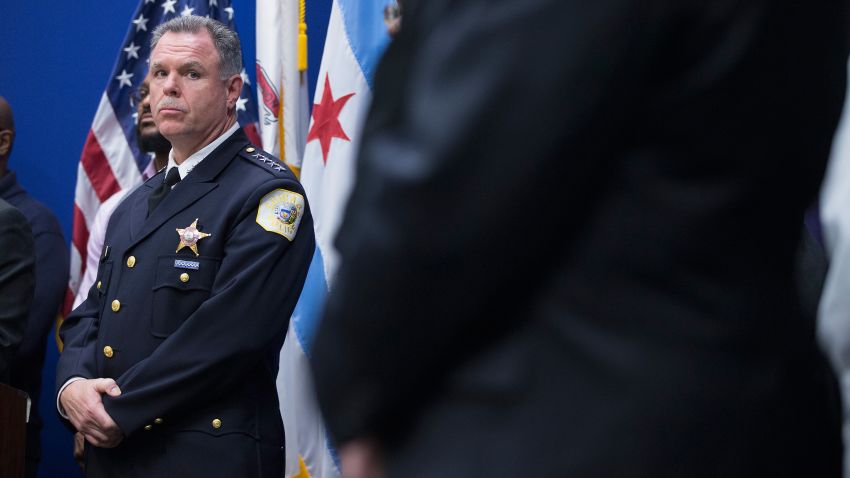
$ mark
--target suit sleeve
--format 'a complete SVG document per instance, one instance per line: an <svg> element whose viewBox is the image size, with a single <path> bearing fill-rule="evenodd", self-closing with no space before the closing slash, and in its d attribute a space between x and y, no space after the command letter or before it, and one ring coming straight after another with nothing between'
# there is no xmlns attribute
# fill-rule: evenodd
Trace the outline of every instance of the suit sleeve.
<svg viewBox="0 0 850 478"><path fill-rule="evenodd" d="M68 273L70 269L69 258L69 251L57 224L55 229L38 234L34 239L36 260L35 265L36 284L34 290L34 296L24 340L18 352L18 357L22 360L35 360L45 345L45 338L54 323L61 308L68 282Z"/></svg>
<svg viewBox="0 0 850 478"><path fill-rule="evenodd" d="M312 221L309 212L303 216L295 238L291 241L281 235L264 230L256 221L260 199L270 191L280 188L304 194L300 186L292 180L274 179L264 184L246 201L227 239L222 261L209 298L157 347L153 354L136 364L116 379L123 392L119 397L104 397L104 407L126 435L130 435L155 418L180 410L184 411L203 398L210 399L229 391L270 352L273 345L282 343L289 318L299 295L315 246Z"/></svg>
<svg viewBox="0 0 850 478"><path fill-rule="evenodd" d="M34 283L34 264L35 256L31 228L25 217L17 209L7 206L0 214L0 381L5 381L14 354L22 340L33 295Z"/></svg>
<svg viewBox="0 0 850 478"><path fill-rule="evenodd" d="M321 406L332 434L340 443L365 434L381 434L404 423L462 360L523 324L524 308L556 263L569 260L569 245L583 222L589 220L597 193L609 186L612 150L630 139L623 119L641 87L639 71L631 71L634 57L642 54L634 40L642 26L641 13L632 1L579 2L554 0L504 1L406 2L401 34L389 48L375 76L374 100L364 131L355 186L337 239L342 261L314 347L313 368Z"/></svg>

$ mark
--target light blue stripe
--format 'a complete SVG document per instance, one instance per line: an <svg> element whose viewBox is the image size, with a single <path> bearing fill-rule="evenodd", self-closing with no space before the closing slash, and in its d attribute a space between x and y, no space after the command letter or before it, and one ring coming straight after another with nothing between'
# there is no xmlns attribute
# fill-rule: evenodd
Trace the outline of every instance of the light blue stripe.
<svg viewBox="0 0 850 478"><path fill-rule="evenodd" d="M336 0L340 8L351 48L371 89L374 73L380 58L389 41L389 37L383 20L383 9L393 0Z"/></svg>
<svg viewBox="0 0 850 478"><path fill-rule="evenodd" d="M324 302L328 292L327 282L325 277L323 260L320 249L316 247L307 275L303 289L292 316L294 331L304 353L309 359L311 349L318 327Z"/></svg>

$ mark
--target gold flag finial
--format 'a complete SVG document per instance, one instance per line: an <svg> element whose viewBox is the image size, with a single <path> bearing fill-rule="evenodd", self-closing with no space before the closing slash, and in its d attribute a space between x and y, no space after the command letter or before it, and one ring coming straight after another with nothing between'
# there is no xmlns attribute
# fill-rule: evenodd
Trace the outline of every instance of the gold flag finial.
<svg viewBox="0 0 850 478"><path fill-rule="evenodd" d="M299 14L298 37L298 67L300 72L306 72L308 63L307 60L307 25L305 19L305 0L299 0Z"/></svg>

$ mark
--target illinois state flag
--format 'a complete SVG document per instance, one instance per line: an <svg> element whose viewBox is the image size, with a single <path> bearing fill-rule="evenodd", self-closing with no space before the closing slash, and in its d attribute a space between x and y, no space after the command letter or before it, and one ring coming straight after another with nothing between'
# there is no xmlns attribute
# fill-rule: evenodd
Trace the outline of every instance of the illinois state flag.
<svg viewBox="0 0 850 478"><path fill-rule="evenodd" d="M383 21L383 9L392 0L334 0L332 7L302 164L301 179L311 206L315 228L317 247L301 297L291 320L287 338L282 349L278 385L286 434L286 477L319 478L339 476L338 463L329 442L315 399L308 364L310 349L318 323L322 304L337 268L338 258L333 243L354 179L354 162L362 125L371 97L371 80L378 61L389 40Z"/></svg>
<svg viewBox="0 0 850 478"><path fill-rule="evenodd" d="M259 97L259 123L263 148L282 159L296 174L300 174L301 160L303 156L307 125L309 118L306 72L306 43L305 2L301 0L256 0L256 67L257 89ZM299 35L304 43L299 46Z"/></svg>

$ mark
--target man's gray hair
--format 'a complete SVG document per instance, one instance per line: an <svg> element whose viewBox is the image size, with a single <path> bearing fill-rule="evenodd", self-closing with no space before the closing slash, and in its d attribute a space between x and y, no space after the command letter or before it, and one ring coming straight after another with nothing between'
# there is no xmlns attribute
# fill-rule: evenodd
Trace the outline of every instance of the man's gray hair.
<svg viewBox="0 0 850 478"><path fill-rule="evenodd" d="M220 79L225 80L234 75L240 75L242 68L242 58L240 41L237 34L221 22L201 16L191 15L187 16L179 16L159 25L153 32L151 42L151 52L155 48L158 42L166 32L181 33L190 33L197 34L205 28L210 35L220 58Z"/></svg>

